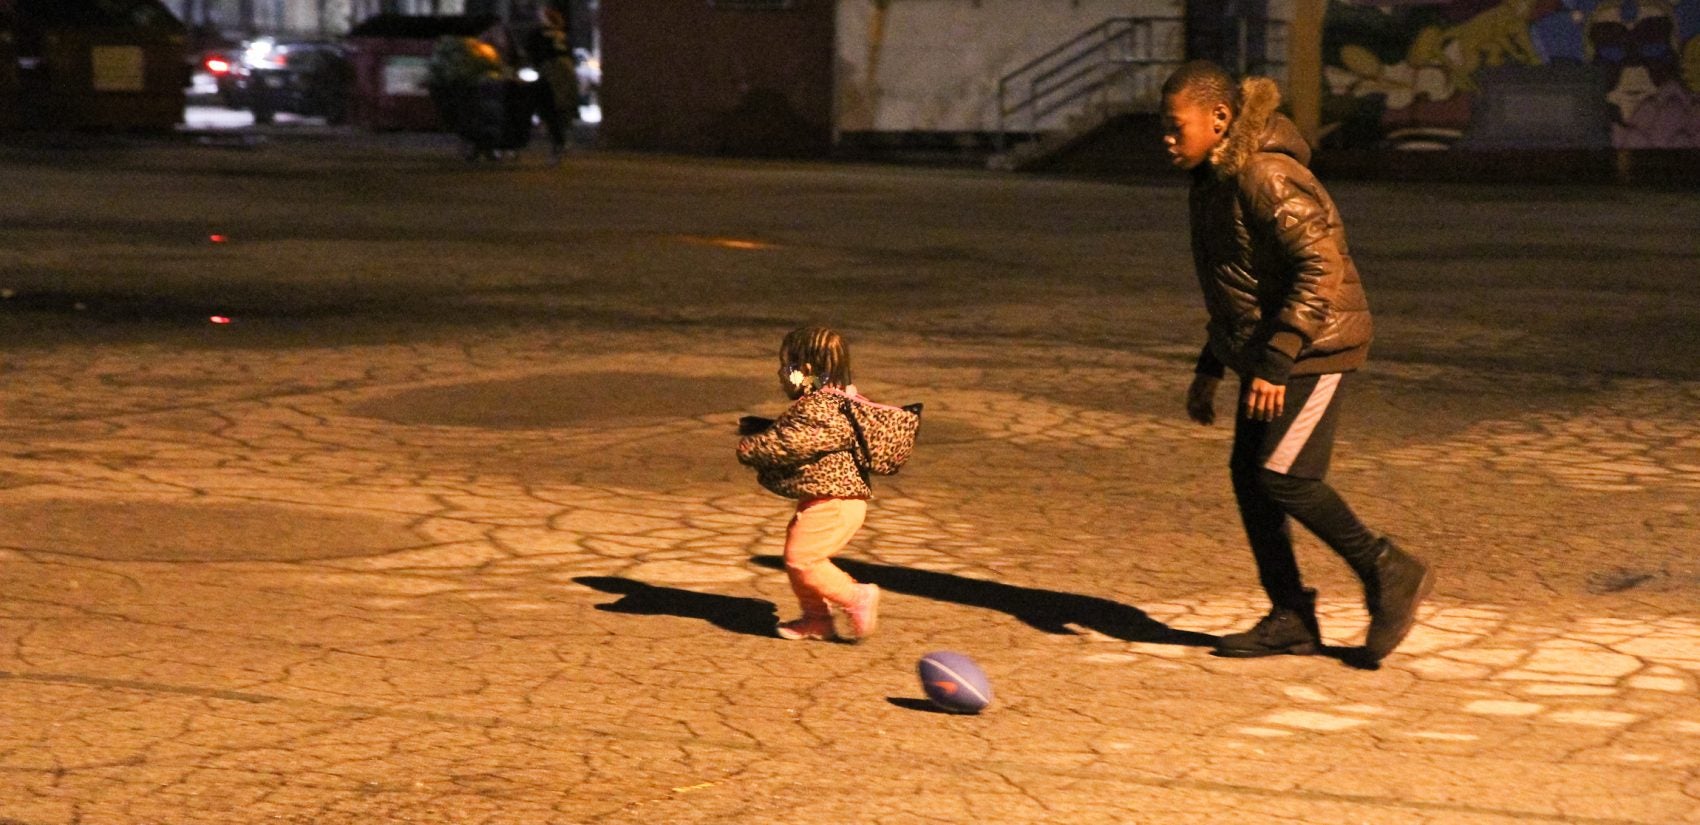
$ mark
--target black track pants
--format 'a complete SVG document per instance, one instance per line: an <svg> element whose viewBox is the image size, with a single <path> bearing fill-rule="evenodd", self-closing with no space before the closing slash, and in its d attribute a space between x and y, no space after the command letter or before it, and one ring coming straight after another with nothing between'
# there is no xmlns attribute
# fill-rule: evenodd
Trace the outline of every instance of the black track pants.
<svg viewBox="0 0 1700 825"><path fill-rule="evenodd" d="M1274 605L1293 608L1303 604L1303 585L1293 548L1288 518L1296 520L1343 558L1366 582L1372 578L1379 541L1324 479L1329 463L1341 399L1342 374L1297 377L1289 381L1283 414L1272 422L1251 421L1238 413L1230 470L1237 502L1265 591Z"/></svg>

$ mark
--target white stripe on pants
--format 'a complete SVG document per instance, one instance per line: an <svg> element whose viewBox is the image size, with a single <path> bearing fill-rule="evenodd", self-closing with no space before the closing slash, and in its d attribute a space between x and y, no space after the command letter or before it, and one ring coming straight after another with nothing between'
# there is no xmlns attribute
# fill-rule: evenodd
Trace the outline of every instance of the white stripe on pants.
<svg viewBox="0 0 1700 825"><path fill-rule="evenodd" d="M1320 376L1308 398L1277 446L1263 466L1266 470L1284 474L1288 472L1324 415L1342 376L1339 372Z"/></svg>

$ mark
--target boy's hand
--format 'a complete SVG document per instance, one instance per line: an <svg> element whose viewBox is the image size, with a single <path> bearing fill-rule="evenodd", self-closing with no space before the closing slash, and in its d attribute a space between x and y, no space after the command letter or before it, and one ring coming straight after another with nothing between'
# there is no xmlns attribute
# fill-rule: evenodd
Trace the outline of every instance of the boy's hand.
<svg viewBox="0 0 1700 825"><path fill-rule="evenodd" d="M1284 408L1285 386L1272 383L1264 379L1253 377L1248 383L1243 400L1244 415L1249 419L1263 421L1271 421L1280 416Z"/></svg>
<svg viewBox="0 0 1700 825"><path fill-rule="evenodd" d="M1215 418L1214 399L1220 379L1200 373L1196 375L1188 391L1186 401L1187 413L1192 420L1203 425L1212 424Z"/></svg>

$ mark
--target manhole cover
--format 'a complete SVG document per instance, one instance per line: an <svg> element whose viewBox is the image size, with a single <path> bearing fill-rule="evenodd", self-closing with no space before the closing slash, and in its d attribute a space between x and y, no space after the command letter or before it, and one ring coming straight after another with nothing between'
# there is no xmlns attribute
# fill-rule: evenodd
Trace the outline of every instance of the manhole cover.
<svg viewBox="0 0 1700 825"><path fill-rule="evenodd" d="M0 508L0 546L115 561L199 562L256 561L293 561L371 556L421 545L403 520L260 504L193 504L92 501L61 499Z"/></svg>
<svg viewBox="0 0 1700 825"><path fill-rule="evenodd" d="M420 388L353 406L352 414L410 425L436 425L507 429L546 428L592 425L607 426L681 418L733 411L782 408L784 402L775 379L718 377L705 378L616 372L539 375L516 379Z"/></svg>

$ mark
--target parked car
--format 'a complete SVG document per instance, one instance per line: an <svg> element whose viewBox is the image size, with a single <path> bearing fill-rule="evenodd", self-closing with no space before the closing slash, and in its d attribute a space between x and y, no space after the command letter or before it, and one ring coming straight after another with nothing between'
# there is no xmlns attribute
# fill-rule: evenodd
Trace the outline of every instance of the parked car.
<svg viewBox="0 0 1700 825"><path fill-rule="evenodd" d="M236 90L236 81L241 59L241 49L216 49L203 52L191 70L191 93L196 96L213 97L222 105L229 108L246 108L239 105Z"/></svg>
<svg viewBox="0 0 1700 825"><path fill-rule="evenodd" d="M324 118L332 124L346 122L353 82L352 64L342 46L334 42L307 40L285 40L263 37L245 43L239 59L232 71L231 94L225 99L234 108L249 108L257 123L271 123L279 112Z"/></svg>

